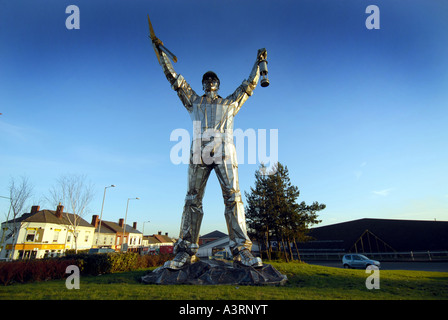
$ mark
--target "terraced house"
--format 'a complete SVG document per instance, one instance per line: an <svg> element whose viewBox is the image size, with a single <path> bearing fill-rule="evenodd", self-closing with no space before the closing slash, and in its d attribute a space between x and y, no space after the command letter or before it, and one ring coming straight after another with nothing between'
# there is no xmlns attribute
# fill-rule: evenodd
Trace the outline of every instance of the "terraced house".
<svg viewBox="0 0 448 320"><path fill-rule="evenodd" d="M64 207L60 204L55 211L51 210L40 210L40 206L33 206L30 213L26 213L21 216L5 222L1 224L0 247L0 259L24 259L54 257L64 254L67 249L76 249L81 250L90 249L93 243L95 228L85 220L75 214L64 212Z"/></svg>
<svg viewBox="0 0 448 320"><path fill-rule="evenodd" d="M124 225L124 219L120 217L118 223L111 221L100 221L98 215L92 215L92 225L95 229L95 239L93 243L93 248L106 248L113 249L116 251L133 251L137 252L142 245L142 240L143 234L137 230L137 222L133 222L132 228L129 224Z"/></svg>

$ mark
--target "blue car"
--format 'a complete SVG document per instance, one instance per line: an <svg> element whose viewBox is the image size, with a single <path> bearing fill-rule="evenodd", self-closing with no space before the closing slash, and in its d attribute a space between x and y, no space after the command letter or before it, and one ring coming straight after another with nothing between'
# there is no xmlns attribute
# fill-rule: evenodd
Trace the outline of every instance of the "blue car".
<svg viewBox="0 0 448 320"><path fill-rule="evenodd" d="M375 260L370 259L367 257L363 255L359 254L348 254L343 256L342 261L344 268L360 268L364 269L371 265L375 266L379 268L380 268L380 262Z"/></svg>

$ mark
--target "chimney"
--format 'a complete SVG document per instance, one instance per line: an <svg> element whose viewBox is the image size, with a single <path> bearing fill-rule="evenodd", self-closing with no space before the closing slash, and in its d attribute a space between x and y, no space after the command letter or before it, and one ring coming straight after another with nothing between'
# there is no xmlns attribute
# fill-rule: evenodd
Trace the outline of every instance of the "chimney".
<svg viewBox="0 0 448 320"><path fill-rule="evenodd" d="M137 230L137 222L133 222L133 228Z"/></svg>
<svg viewBox="0 0 448 320"><path fill-rule="evenodd" d="M35 214L36 213L40 210L40 206L32 206L31 209L31 214Z"/></svg>
<svg viewBox="0 0 448 320"><path fill-rule="evenodd" d="M57 207L55 214L57 218L62 218L62 214L63 212L64 206L60 205L62 204L60 202L59 205Z"/></svg>
<svg viewBox="0 0 448 320"><path fill-rule="evenodd" d="M124 219L122 218L120 218L118 223L120 227L123 227L124 223Z"/></svg>
<svg viewBox="0 0 448 320"><path fill-rule="evenodd" d="M168 236L168 232L167 233L166 231L165 236Z"/></svg>
<svg viewBox="0 0 448 320"><path fill-rule="evenodd" d="M160 231L158 231L158 235L161 235L163 233Z"/></svg>
<svg viewBox="0 0 448 320"><path fill-rule="evenodd" d="M98 227L99 220L99 216L98 215L94 215L92 216L92 220L91 224L96 228Z"/></svg>

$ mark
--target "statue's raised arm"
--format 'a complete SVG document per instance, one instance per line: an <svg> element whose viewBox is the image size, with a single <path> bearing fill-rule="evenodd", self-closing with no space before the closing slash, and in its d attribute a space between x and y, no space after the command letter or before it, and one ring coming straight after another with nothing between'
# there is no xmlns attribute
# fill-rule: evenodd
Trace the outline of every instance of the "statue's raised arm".
<svg viewBox="0 0 448 320"><path fill-rule="evenodd" d="M230 95L225 99L228 99L237 102L237 106L234 111L234 115L236 115L241 107L252 94L258 83L260 78L260 74L263 75L262 86L266 86L265 83L269 83L266 76L267 74L266 60L267 58L267 52L265 48L263 48L258 50L256 60L251 70L249 77L243 81L241 85ZM261 72L261 66L266 69L266 73Z"/></svg>
<svg viewBox="0 0 448 320"><path fill-rule="evenodd" d="M188 111L191 112L192 103L198 96L188 83L187 83L182 75L176 73L170 59L165 52L165 51L160 49L160 41L161 40L157 39L152 41L155 50L158 55L159 62L166 77L172 87L177 93L183 104Z"/></svg>
<svg viewBox="0 0 448 320"><path fill-rule="evenodd" d="M191 111L192 102L198 95L192 90L190 86L185 80L182 75L176 73L170 60L177 62L177 57L170 51L164 46L162 41L156 37L148 14L148 21L150 33L150 37L157 57L159 62L166 77L172 87L177 93L183 104L187 109L189 111Z"/></svg>
<svg viewBox="0 0 448 320"><path fill-rule="evenodd" d="M164 51L161 50L161 41L158 39L152 41L152 43L158 55L160 66L161 64L164 73L167 79L170 83L172 85L173 85L178 76L174 69L173 65L172 65L171 61Z"/></svg>

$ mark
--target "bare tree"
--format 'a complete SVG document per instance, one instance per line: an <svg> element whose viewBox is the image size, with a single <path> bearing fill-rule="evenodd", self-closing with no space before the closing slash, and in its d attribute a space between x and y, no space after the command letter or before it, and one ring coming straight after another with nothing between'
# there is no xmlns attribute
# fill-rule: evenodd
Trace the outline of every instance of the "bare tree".
<svg viewBox="0 0 448 320"><path fill-rule="evenodd" d="M33 185L29 181L28 177L22 176L18 179L11 178L9 186L9 193L10 207L7 215L6 216L6 224L5 222L6 229L2 233L1 244L11 238L12 238L12 244L14 248L15 238L20 228L20 224L16 224L16 218L19 216L33 192ZM14 249L9 252L11 255Z"/></svg>
<svg viewBox="0 0 448 320"><path fill-rule="evenodd" d="M30 183L28 177L24 176L21 176L18 182L13 178L10 179L9 193L11 204L11 208L12 214L14 219L20 214L24 207L26 203L32 195L34 187Z"/></svg>
<svg viewBox="0 0 448 320"><path fill-rule="evenodd" d="M90 213L89 205L94 196L93 185L86 182L86 175L64 175L59 178L54 186L50 190L50 195L48 199L49 203L53 203L54 207L62 204L67 211L62 213L64 220L69 229L73 234L75 242L75 250L77 253L78 235L78 227L83 217Z"/></svg>

